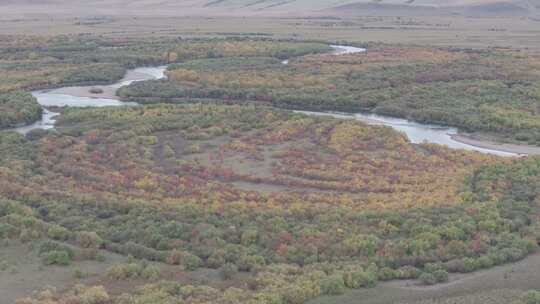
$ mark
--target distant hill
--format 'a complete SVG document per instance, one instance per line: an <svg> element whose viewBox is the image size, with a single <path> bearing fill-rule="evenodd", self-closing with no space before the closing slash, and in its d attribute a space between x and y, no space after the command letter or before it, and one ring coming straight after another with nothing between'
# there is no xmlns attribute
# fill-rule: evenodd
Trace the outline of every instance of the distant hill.
<svg viewBox="0 0 540 304"><path fill-rule="evenodd" d="M87 0L0 0L0 12L12 14L21 13L54 14L59 13L93 15L99 14L116 15L120 14L137 15L175 15L179 16L196 15L274 15L278 16L291 15L318 15L322 14L339 15L444 15L497 16L537 16L540 9L540 0L180 0Z"/></svg>
<svg viewBox="0 0 540 304"><path fill-rule="evenodd" d="M418 0L410 0L405 2L393 1L358 1L334 7L330 10L336 13L351 15L434 15L452 15L475 16L537 16L539 11L540 1L500 0L492 0L476 1L472 0L466 1L447 1L443 5L436 3L440 1Z"/></svg>

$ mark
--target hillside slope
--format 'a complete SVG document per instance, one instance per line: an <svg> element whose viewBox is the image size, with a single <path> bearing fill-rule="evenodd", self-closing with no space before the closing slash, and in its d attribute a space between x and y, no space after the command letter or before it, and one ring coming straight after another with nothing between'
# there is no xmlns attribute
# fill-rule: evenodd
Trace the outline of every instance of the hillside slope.
<svg viewBox="0 0 540 304"><path fill-rule="evenodd" d="M426 0L186 0L182 1L164 0L96 0L92 1L74 0L0 0L0 9L7 14L25 14L29 13L42 14L73 14L94 15L98 14L117 15L122 14L145 15L175 15L179 16L194 15L310 15L317 14L404 15L444 15L453 14L482 16L486 15L521 16L537 15L540 5L540 0L452 0L446 1Z"/></svg>

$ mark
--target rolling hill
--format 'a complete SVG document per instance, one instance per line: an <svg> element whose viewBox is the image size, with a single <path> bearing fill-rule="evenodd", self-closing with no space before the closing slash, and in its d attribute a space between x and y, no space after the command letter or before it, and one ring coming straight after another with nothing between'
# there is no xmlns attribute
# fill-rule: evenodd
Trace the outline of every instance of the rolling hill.
<svg viewBox="0 0 540 304"><path fill-rule="evenodd" d="M50 14L117 15L121 14L132 15L173 15L177 16L200 15L234 15L238 16L261 15L272 15L276 16L291 15L319 15L323 14L369 15L458 15L485 16L525 16L538 15L540 0L450 0L446 1L432 0L185 0L181 1L165 0L97 0L91 1L71 0L0 0L0 10L6 13L13 14L21 13Z"/></svg>

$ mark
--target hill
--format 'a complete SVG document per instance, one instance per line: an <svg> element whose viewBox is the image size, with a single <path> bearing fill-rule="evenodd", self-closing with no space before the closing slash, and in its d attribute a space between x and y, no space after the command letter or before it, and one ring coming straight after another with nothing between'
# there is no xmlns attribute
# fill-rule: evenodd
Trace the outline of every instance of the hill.
<svg viewBox="0 0 540 304"><path fill-rule="evenodd" d="M540 5L540 1L536 0L451 0L446 2L431 0L288 0L187 0L183 1L161 0L137 0L133 1L121 0L76 1L58 0L0 0L0 8L5 12L11 14L66 14L89 15L163 15L186 16L190 15L207 16L240 15L244 16L255 15L270 15L274 16L295 15L319 15L323 14L338 15L342 14L353 15L453 15L490 16L524 16L537 15Z"/></svg>

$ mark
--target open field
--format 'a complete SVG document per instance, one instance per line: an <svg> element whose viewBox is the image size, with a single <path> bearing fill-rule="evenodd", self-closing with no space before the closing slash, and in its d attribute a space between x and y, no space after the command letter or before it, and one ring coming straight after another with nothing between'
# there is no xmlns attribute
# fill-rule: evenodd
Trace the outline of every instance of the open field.
<svg viewBox="0 0 540 304"><path fill-rule="evenodd" d="M275 17L244 18L238 17L193 17L111 16L100 17L48 16L25 17L0 16L0 35L22 35L30 33L37 35L80 34L91 33L113 37L169 36L176 37L202 36L219 37L234 35L270 36L277 38L316 39L334 41L399 43L461 47L483 47L540 48L540 20L532 18L470 18L457 16L453 17L399 17L339 17L335 18L313 17L306 18L292 17L283 18Z"/></svg>

